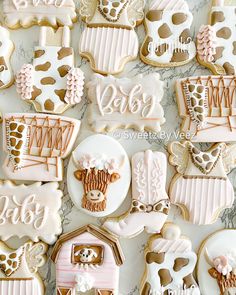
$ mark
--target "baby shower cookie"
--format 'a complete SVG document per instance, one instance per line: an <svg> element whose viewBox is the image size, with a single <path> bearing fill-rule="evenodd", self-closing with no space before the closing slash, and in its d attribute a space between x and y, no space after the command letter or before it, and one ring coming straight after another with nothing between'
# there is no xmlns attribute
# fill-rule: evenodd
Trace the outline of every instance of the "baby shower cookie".
<svg viewBox="0 0 236 295"><path fill-rule="evenodd" d="M8 295L44 295L45 293L43 282L41 278L38 273L38 268L44 265L46 261L46 257L45 254L47 250L47 245L41 242L35 244L31 241L27 242L22 246L17 249L13 249L9 248L6 244L0 241L0 286L1 294Z"/></svg>
<svg viewBox="0 0 236 295"><path fill-rule="evenodd" d="M0 25L0 89L3 89L9 87L13 83L14 79L11 66L10 61L11 56L14 50L14 43L11 41L9 31Z"/></svg>
<svg viewBox="0 0 236 295"><path fill-rule="evenodd" d="M27 28L33 25L48 25L56 28L59 26L67 26L72 27L74 22L77 20L76 9L75 5L74 0L3 0L3 11L5 15L5 22L8 27L12 29L17 29L21 27Z"/></svg>
<svg viewBox="0 0 236 295"><path fill-rule="evenodd" d="M130 185L131 176L129 159L123 147L115 140L111 137L106 135L99 134L90 136L80 143L73 153L68 168L67 176L68 190L71 198L76 207L83 211L83 212L93 216L100 217L106 216L112 213L120 207L126 196Z"/></svg>
<svg viewBox="0 0 236 295"><path fill-rule="evenodd" d="M159 233L168 216L170 208L170 202L165 189L167 168L167 162L165 154L158 152L153 152L150 150L146 150L148 151L136 153L132 159L132 202L131 209L125 214L117 218L108 218L103 225L106 230L120 237L131 238L139 235L142 231L146 230L147 233Z"/></svg>
<svg viewBox="0 0 236 295"><path fill-rule="evenodd" d="M234 167L235 169L236 145L227 145L224 143L214 144L209 150L205 151L200 150L189 141L185 141L182 143L178 142L174 142L169 145L170 159L169 157L170 164L176 167L177 173L173 178L170 185L169 194L171 202L172 203L180 207L184 218L194 224L202 225L211 224L216 221L219 215L223 210L232 206L234 201L234 191L231 183L227 176Z"/></svg>
<svg viewBox="0 0 236 295"><path fill-rule="evenodd" d="M102 74L117 74L122 72L126 63L137 58L139 45L137 35L134 30L135 26L142 22L144 15L143 8L144 10L145 0L90 0L92 1L82 0L81 5L80 12L82 19L86 22L87 26L83 32L80 41L79 47L80 55L88 59L93 70Z"/></svg>
<svg viewBox="0 0 236 295"><path fill-rule="evenodd" d="M236 240L236 230L232 229L224 229L216 232L208 237L202 244L200 248L199 253L197 271L198 280L202 295L227 295L225 294L232 295L236 294L236 250L235 246Z"/></svg>
<svg viewBox="0 0 236 295"><path fill-rule="evenodd" d="M3 166L3 171L7 178L16 180L31 181L61 181L63 178L63 159L69 155L72 149L80 128L80 121L78 120L66 117L41 114L23 113L9 113L4 115L3 122L3 146L4 150L7 154Z"/></svg>
<svg viewBox="0 0 236 295"><path fill-rule="evenodd" d="M53 250L51 257L52 261L56 264L56 282L57 294L80 294L94 289L94 293L89 294L102 295L120 295L118 288L119 284L119 269L124 262L124 258L121 247L118 240L114 237L106 232L92 225L87 225L72 232L62 235L57 242Z"/></svg>
<svg viewBox="0 0 236 295"><path fill-rule="evenodd" d="M202 25L197 36L197 58L200 64L208 68L216 75L236 75L236 25L235 27L236 20L236 16L235 12L236 8L236 0L212 0L212 7L210 13L210 21L209 25Z"/></svg>
<svg viewBox="0 0 236 295"><path fill-rule="evenodd" d="M163 108L161 107L160 102L164 94L163 88L164 84L160 79L160 75L156 73L144 76L139 75L131 79L127 78L116 78L112 76L105 77L99 74L94 74L91 80L87 83L86 87L88 92L88 99L92 102L89 106L89 123L95 132L110 131L119 128L133 128L140 132L145 130L149 131L158 132L161 130L161 126L165 121Z"/></svg>
<svg viewBox="0 0 236 295"><path fill-rule="evenodd" d="M185 134L186 138L194 142L226 142L235 141L236 131L236 110L235 106L236 94L236 83L235 76L213 76L203 76L186 78L177 80L176 85L177 100L179 112L182 119L181 129Z"/></svg>
<svg viewBox="0 0 236 295"><path fill-rule="evenodd" d="M20 95L22 99L33 104L37 112L43 112L59 114L62 113L72 106L79 103L83 94L84 80L84 74L80 69L75 67L74 54L73 48L70 45L70 29L67 27L60 28L55 32L51 27L42 27L40 33L39 46L35 47L33 64L25 64L17 74L16 79L16 83L17 91Z"/></svg>
<svg viewBox="0 0 236 295"><path fill-rule="evenodd" d="M182 295L186 294L193 295L200 295L200 290L193 276L193 274L197 260L197 256L193 251L191 241L181 235L181 230L177 225L170 223L166 223L163 228L160 235L155 235L150 238L148 245L145 251L145 257L146 267L144 277L142 282L140 295L144 295L161 294L165 295L172 294L178 294Z"/></svg>
<svg viewBox="0 0 236 295"><path fill-rule="evenodd" d="M188 63L196 56L196 47L194 42L191 37L190 29L193 21L193 16L189 9L187 1L183 0L151 0L145 18L146 37L141 47L140 54L142 61L153 66L164 67L174 67L183 65Z"/></svg>

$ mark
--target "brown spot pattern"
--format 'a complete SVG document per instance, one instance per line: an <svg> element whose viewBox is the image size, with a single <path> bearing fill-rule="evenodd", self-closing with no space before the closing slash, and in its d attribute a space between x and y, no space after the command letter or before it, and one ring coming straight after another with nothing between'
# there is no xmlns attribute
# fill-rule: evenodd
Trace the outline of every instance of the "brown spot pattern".
<svg viewBox="0 0 236 295"><path fill-rule="evenodd" d="M225 62L227 63L224 63L223 67L225 70L227 75L234 75L235 74L235 70L233 64L232 66L229 62Z"/></svg>
<svg viewBox="0 0 236 295"><path fill-rule="evenodd" d="M227 40L228 39L230 38L232 33L231 32L230 28L226 27L221 28L220 30L218 30L216 34L218 38L222 38Z"/></svg>
<svg viewBox="0 0 236 295"><path fill-rule="evenodd" d="M217 23L222 22L225 20L224 13L221 11L214 11L211 16L211 24L214 25Z"/></svg>
<svg viewBox="0 0 236 295"><path fill-rule="evenodd" d="M39 65L38 64L35 68L36 71L46 71L51 67L51 63L50 62L46 62L46 63Z"/></svg>
<svg viewBox="0 0 236 295"><path fill-rule="evenodd" d="M184 44L188 44L190 43L192 39L191 38L191 34L189 29L185 29L180 35L179 38L179 42L183 43Z"/></svg>
<svg viewBox="0 0 236 295"><path fill-rule="evenodd" d="M34 54L34 57L37 58L38 58L45 54L45 50L36 50Z"/></svg>
<svg viewBox="0 0 236 295"><path fill-rule="evenodd" d="M159 37L163 39L169 38L172 34L171 30L167 24L165 22L158 30Z"/></svg>
<svg viewBox="0 0 236 295"><path fill-rule="evenodd" d="M33 100L35 100L40 94L41 96L42 90L39 89L35 86L33 86L33 90L31 98Z"/></svg>
<svg viewBox="0 0 236 295"><path fill-rule="evenodd" d="M61 101L64 101L65 96L66 92L66 90L64 89L60 89L62 90L56 90L54 91L57 96L58 96Z"/></svg>
<svg viewBox="0 0 236 295"><path fill-rule="evenodd" d="M179 25L183 23L187 20L187 15L184 13L175 13L174 15L173 13L172 19L172 23L175 25Z"/></svg>
<svg viewBox="0 0 236 295"><path fill-rule="evenodd" d="M146 18L151 22L153 22L161 20L163 15L163 11L159 10L151 10L146 14Z"/></svg>
<svg viewBox="0 0 236 295"><path fill-rule="evenodd" d="M155 263L160 264L164 262L165 257L165 253L159 253L153 252L149 252L148 254L147 252L146 258L146 262L149 264Z"/></svg>
<svg viewBox="0 0 236 295"><path fill-rule="evenodd" d="M169 47L169 45L165 43L163 44L158 46L155 53L156 53L157 56L161 56L166 52L168 51Z"/></svg>
<svg viewBox="0 0 236 295"><path fill-rule="evenodd" d="M160 279L161 284L164 288L165 287L171 283L173 279L172 278L168 269L160 269L158 272Z"/></svg>
<svg viewBox="0 0 236 295"><path fill-rule="evenodd" d="M64 66L61 66L57 69L59 73L59 74L61 77L65 77L68 73L70 71L71 67L67 65L62 65Z"/></svg>
<svg viewBox="0 0 236 295"><path fill-rule="evenodd" d="M149 49L150 43L153 42L153 38L152 38L148 36L145 41L142 47L142 54L144 57L148 56L149 52L150 54Z"/></svg>
<svg viewBox="0 0 236 295"><path fill-rule="evenodd" d="M171 61L172 62L181 62L185 61L189 59L189 55L188 51L184 51L178 48L174 50L173 55Z"/></svg>
<svg viewBox="0 0 236 295"><path fill-rule="evenodd" d="M64 48L61 48L58 52L58 60L60 60L64 58L73 54L72 48L62 47Z"/></svg>
<svg viewBox="0 0 236 295"><path fill-rule="evenodd" d="M214 55L214 59L215 61L219 59L223 56L224 47L216 47L216 54Z"/></svg>
<svg viewBox="0 0 236 295"><path fill-rule="evenodd" d="M173 268L175 272L177 272L181 270L181 269L189 264L189 259L183 258L177 258L177 260L176 258L174 262L174 266Z"/></svg>
<svg viewBox="0 0 236 295"><path fill-rule="evenodd" d="M42 85L53 85L57 82L56 81L54 78L50 77L44 77L46 78L42 78L40 82L41 82Z"/></svg>
<svg viewBox="0 0 236 295"><path fill-rule="evenodd" d="M44 104L44 106L45 110L52 111L54 110L54 103L51 101L53 100L47 99Z"/></svg>

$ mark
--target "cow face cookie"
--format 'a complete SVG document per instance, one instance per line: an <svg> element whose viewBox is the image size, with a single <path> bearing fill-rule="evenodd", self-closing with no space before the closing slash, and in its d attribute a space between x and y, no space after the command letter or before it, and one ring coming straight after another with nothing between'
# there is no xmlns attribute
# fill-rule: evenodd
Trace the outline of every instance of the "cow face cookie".
<svg viewBox="0 0 236 295"><path fill-rule="evenodd" d="M119 293L118 287L119 283L119 268L124 262L124 258L118 239L104 231L92 225L87 225L72 232L62 235L55 245L51 257L56 266L56 276L57 294L78 294L90 292L91 294L112 295L118 295ZM94 293L91 292L93 288Z"/></svg>
<svg viewBox="0 0 236 295"><path fill-rule="evenodd" d="M46 27L42 27L39 45L35 49L33 64L25 64L18 73L16 77L16 83L17 91L20 95L22 99L33 104L37 112L43 112L59 114L62 113L70 107L80 102L83 94L84 78L84 73L78 68L74 67L74 54L73 49L70 45L70 29L67 27L59 28L55 33L52 28Z"/></svg>
<svg viewBox="0 0 236 295"><path fill-rule="evenodd" d="M130 166L128 157L125 151L121 145L111 137L104 135L94 135L89 137L79 144L73 153L69 164L67 178L69 193L74 203L79 209L88 214L98 217L106 216L117 210L124 200L127 194L129 188L131 175L130 170Z"/></svg>
<svg viewBox="0 0 236 295"><path fill-rule="evenodd" d="M80 55L88 59L94 71L103 74L117 74L123 71L124 66L128 61L136 59L138 54L138 40L137 35L134 30L134 27L143 20L144 15L143 11L145 3L145 0L92 0L90 1L82 0L81 3L80 13L83 20L87 23L87 27L83 32L80 41L79 47Z"/></svg>
<svg viewBox="0 0 236 295"><path fill-rule="evenodd" d="M175 204L181 208L184 219L185 219L195 224L202 225L210 224L215 222L220 214L225 208L229 208L233 205L234 199L234 192L233 187L228 178L227 175L235 166L236 145L227 145L224 143L215 144L208 150L203 152L190 142L186 141L182 143L174 142L169 145L170 159L170 164L176 167L177 173L172 179L169 192L171 203Z"/></svg>
<svg viewBox="0 0 236 295"><path fill-rule="evenodd" d="M48 25L56 28L59 26L67 26L72 27L74 22L77 20L76 11L74 0L3 0L3 11L5 15L5 22L8 27L12 29L16 29L20 27L27 28L33 25Z"/></svg>
<svg viewBox="0 0 236 295"><path fill-rule="evenodd" d="M149 130L159 132L163 123L165 122L164 116L164 112L160 104L160 102L163 96L163 83L160 79L160 75L155 73L146 76L140 75L132 79L124 78L119 79L112 76L105 77L96 73L90 82L85 86L88 90L88 96L91 102L92 102L89 107L89 122L91 126L96 132L109 131L122 127L127 128L134 128L139 131Z"/></svg>
<svg viewBox="0 0 236 295"><path fill-rule="evenodd" d="M183 65L191 61L196 56L196 47L191 37L190 30L192 24L193 18L188 6L187 1L181 0L161 1L163 0L152 0L150 2L148 10L145 17L146 36L140 51L140 56L142 61L153 66L164 67L173 67Z"/></svg>
<svg viewBox="0 0 236 295"><path fill-rule="evenodd" d="M205 240L200 247L199 254L197 272L198 280L202 295L206 295L210 294L215 295L221 294L219 295L234 295L236 291L236 252L235 248L236 238L236 230L232 229L225 229L214 233Z"/></svg>
<svg viewBox="0 0 236 295"><path fill-rule="evenodd" d="M132 206L128 212L118 218L108 218L103 225L106 230L118 236L129 238L137 236L144 230L149 233L159 233L168 216L170 208L170 203L165 189L166 181L166 177L167 163L165 154L158 152L153 152L150 150L149 150L135 154L132 159Z"/></svg>
<svg viewBox="0 0 236 295"><path fill-rule="evenodd" d="M22 295L28 295L32 294L37 295L45 295L43 282L38 273L38 268L44 265L46 261L45 254L47 250L47 245L41 242L37 243L34 243L30 241L26 243L18 249L10 249L7 245L0 241L0 289L2 294L13 295L17 294Z"/></svg>
<svg viewBox="0 0 236 295"><path fill-rule="evenodd" d="M176 224L166 223L163 228L160 235L152 236L145 251L146 269L142 283L140 295L162 294L166 295L171 294L179 294L200 295L200 291L194 279L193 274L197 260L197 255L192 250L192 244L189 240L181 235L180 229Z"/></svg>
<svg viewBox="0 0 236 295"><path fill-rule="evenodd" d="M197 36L197 58L200 64L204 65L208 68L216 75L236 75L236 29L235 25L236 21L236 16L235 12L236 8L236 1L220 0L214 0L213 5L210 12L210 25L204 25L201 27Z"/></svg>
<svg viewBox="0 0 236 295"><path fill-rule="evenodd" d="M63 177L63 159L67 157L71 151L78 134L80 127L80 121L65 117L41 114L15 113L5 114L3 121L3 147L7 155L3 167L4 173L8 179L36 181L61 181Z"/></svg>

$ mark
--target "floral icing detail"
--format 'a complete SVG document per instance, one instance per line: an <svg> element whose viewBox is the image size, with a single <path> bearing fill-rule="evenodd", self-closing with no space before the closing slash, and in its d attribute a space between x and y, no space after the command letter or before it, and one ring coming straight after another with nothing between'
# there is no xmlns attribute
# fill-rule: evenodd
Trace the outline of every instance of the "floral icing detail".
<svg viewBox="0 0 236 295"><path fill-rule="evenodd" d="M28 100L31 99L33 90L33 73L34 69L32 65L30 64L25 64L21 69L21 71L17 73L16 78L16 86L17 92L22 96L20 97L24 100Z"/></svg>
<svg viewBox="0 0 236 295"><path fill-rule="evenodd" d="M216 53L217 40L216 39L216 32L214 28L212 26L208 25L205 25L201 26L200 30L197 36L197 50L199 58L205 62L213 62L215 58L214 57L214 56Z"/></svg>
<svg viewBox="0 0 236 295"><path fill-rule="evenodd" d="M78 68L72 68L69 72L67 76L67 90L65 96L65 102L72 105L79 103L83 94L84 82L84 73Z"/></svg>
<svg viewBox="0 0 236 295"><path fill-rule="evenodd" d="M217 257L213 260L214 266L217 271L225 276L231 275L229 274L231 273L233 269L231 265L230 265L227 257L225 256L220 256L218 257Z"/></svg>
<svg viewBox="0 0 236 295"><path fill-rule="evenodd" d="M88 291L92 289L94 285L94 278L90 275L87 273L83 273L85 274L78 274L75 276L75 280L76 284L75 286L76 292L81 292L83 293Z"/></svg>

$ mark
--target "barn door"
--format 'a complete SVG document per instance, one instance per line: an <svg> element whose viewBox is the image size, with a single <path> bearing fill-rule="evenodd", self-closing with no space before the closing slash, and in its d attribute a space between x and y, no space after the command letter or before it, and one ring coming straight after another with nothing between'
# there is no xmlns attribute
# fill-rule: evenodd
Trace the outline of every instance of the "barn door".
<svg viewBox="0 0 236 295"><path fill-rule="evenodd" d="M103 289L105 290L98 289L97 291L96 289L96 295L114 295L114 294L113 290L107 290Z"/></svg>
<svg viewBox="0 0 236 295"><path fill-rule="evenodd" d="M73 289L72 288L64 287L58 287L57 290L57 295L74 295Z"/></svg>

